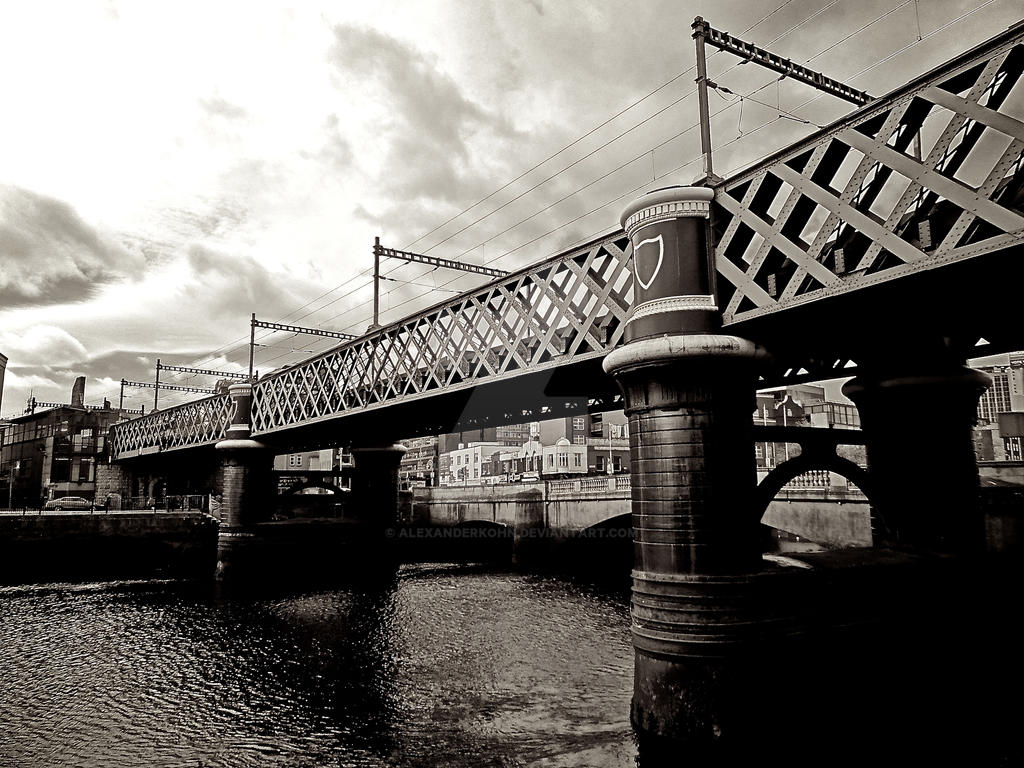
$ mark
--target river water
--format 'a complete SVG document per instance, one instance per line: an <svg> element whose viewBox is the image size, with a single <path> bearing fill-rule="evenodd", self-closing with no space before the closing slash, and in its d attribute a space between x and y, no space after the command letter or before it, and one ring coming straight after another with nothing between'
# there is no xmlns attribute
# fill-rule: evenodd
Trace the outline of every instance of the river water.
<svg viewBox="0 0 1024 768"><path fill-rule="evenodd" d="M162 581L0 587L0 765L7 767L246 766L633 766L637 749L628 717L634 664L629 634L628 592L557 578L461 564L407 564L369 584L242 595L218 594L214 586Z"/></svg>

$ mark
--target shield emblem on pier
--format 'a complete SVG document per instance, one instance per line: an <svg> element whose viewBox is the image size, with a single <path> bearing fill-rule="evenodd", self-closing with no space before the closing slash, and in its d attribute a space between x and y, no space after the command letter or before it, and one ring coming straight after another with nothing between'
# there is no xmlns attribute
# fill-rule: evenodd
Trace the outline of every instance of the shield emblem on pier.
<svg viewBox="0 0 1024 768"><path fill-rule="evenodd" d="M633 255L634 267L634 274L637 281L644 290L648 290L660 271L664 256L664 244L662 234L656 237L643 240L636 244Z"/></svg>

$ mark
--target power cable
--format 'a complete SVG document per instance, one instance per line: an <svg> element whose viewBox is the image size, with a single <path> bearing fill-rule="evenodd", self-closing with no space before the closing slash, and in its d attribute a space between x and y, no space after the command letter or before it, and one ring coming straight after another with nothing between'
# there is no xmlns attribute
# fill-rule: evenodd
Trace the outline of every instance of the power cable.
<svg viewBox="0 0 1024 768"><path fill-rule="evenodd" d="M403 248L408 251L414 245L502 191L529 174L606 126L625 113L639 105L677 80L695 69L695 66L681 72L647 94L621 110L570 143L517 176L497 189L417 238ZM781 4L746 29L740 34L746 34L773 16L778 12L794 1L787 0Z"/></svg>
<svg viewBox="0 0 1024 768"><path fill-rule="evenodd" d="M966 12L960 16L952 20L946 24L934 30L927 35L922 37L918 40L894 52L885 58L878 62L866 68L852 77L856 78L860 76L882 64L890 60L904 51L912 47L925 39L932 37L942 31L948 28L959 21L981 10L991 4L995 2L995 0L987 0L989 1L980 6L970 11ZM907 2L902 3L894 8L888 11L872 21L865 25L860 28L854 32L849 34L840 40L835 42L827 48L817 54L816 54L806 61L810 61L826 53L857 34L883 18L898 10L908 4L912 0L907 0ZM486 263L491 263L508 255L537 240L552 234L576 221L597 210L610 204L615 201L610 202L598 207L598 208L581 215L548 232L543 235L537 237L527 243L522 244L516 248L505 252L487 261ZM746 134L739 136L734 140L726 143L723 147L733 143L735 141L742 137L746 137L762 128L766 125L776 122L779 118L775 118L775 119L767 122L750 131ZM412 302L420 298L426 294L420 294L392 307L392 309L396 309L399 307ZM669 175L692 163L695 160L691 160L684 164L673 169L665 174L662 175L662 177ZM810 103L817 100L821 96L819 95L806 101L795 109L800 109L806 106ZM764 106L771 108L771 106L752 98L749 96L745 97L741 97L741 109L742 107L742 98L749 98L756 103L762 104ZM809 121L806 121L791 113L789 113L792 119L797 119L807 123L807 124L814 124ZM769 153L756 160L744 165L747 165L755 163L759 160L773 153ZM582 189L588 188L601 179L598 179L586 185ZM411 281L401 281L392 279L396 282L404 282L402 283L417 285ZM833 2L818 12L818 15L832 5L836 4ZM433 290L442 288L442 286L429 286L430 289ZM755 93L759 90L763 90L763 88L771 84L769 83L751 93ZM364 286L359 286L351 291L346 295L350 295L353 291ZM317 300L316 298L312 301L302 306L307 306ZM307 315L321 310L323 307L317 309L310 313L307 313ZM547 206L544 210L550 209L554 204ZM455 279L444 284L445 285L450 285ZM538 214L534 214L528 218L532 218L540 213L539 211ZM330 293L329 291L321 295L321 297ZM328 305L324 305L325 307L336 302L331 301ZM634 190L623 194L632 194ZM782 112L787 112L784 110L780 110L780 117ZM636 189L641 189L644 185L642 185ZM488 240L483 242L489 242L493 237ZM669 141L675 138L677 137L672 137ZM336 315L335 318L340 316L341 315ZM629 162L635 162L635 157L634 160ZM346 315L347 312L341 313ZM733 93L732 91L728 91L729 93ZM605 177L611 173L610 171ZM730 171L731 174L735 171ZM388 294L392 293L389 290ZM293 313L289 313L294 315L294 310Z"/></svg>

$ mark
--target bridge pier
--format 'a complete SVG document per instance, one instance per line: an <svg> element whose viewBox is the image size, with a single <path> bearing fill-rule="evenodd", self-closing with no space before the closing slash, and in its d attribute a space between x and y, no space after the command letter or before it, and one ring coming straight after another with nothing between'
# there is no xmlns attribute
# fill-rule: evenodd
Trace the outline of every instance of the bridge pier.
<svg viewBox="0 0 1024 768"><path fill-rule="evenodd" d="M268 518L276 490L273 486L273 454L264 444L251 439L250 415L252 398L251 383L233 385L228 389L235 406L232 422L226 433L226 439L215 444L221 458L221 522L218 534L218 559L216 573L218 579L229 579L233 572L245 569L254 550L255 536L251 526Z"/></svg>
<svg viewBox="0 0 1024 768"><path fill-rule="evenodd" d="M768 358L764 350L746 339L715 333L719 320L706 232L711 189L687 187L656 191L637 200L622 213L623 224L633 243L635 300L625 331L625 344L608 355L603 365L623 390L630 429L634 547L632 633L636 659L632 718L640 733L696 744L741 739L754 713L739 693L744 671L764 640L767 628L780 625L761 595L772 574L764 570L760 520L753 514L757 467L751 450L757 366Z"/></svg>
<svg viewBox="0 0 1024 768"><path fill-rule="evenodd" d="M540 491L525 491L517 494L513 530L513 546L512 550L513 562L523 564L541 560L550 550L546 527L545 505L543 495Z"/></svg>
<svg viewBox="0 0 1024 768"><path fill-rule="evenodd" d="M870 367L843 386L843 391L858 407L865 439L874 511L884 528L879 532L894 545L943 552L978 552L984 543L984 531L978 508L979 479L970 428L975 424L978 399L991 382L988 376L959 364L943 364L934 360L896 368L888 366Z"/></svg>
<svg viewBox="0 0 1024 768"><path fill-rule="evenodd" d="M397 524L398 520L400 480L398 471L401 459L407 450L404 445L396 443L383 445L352 448L354 467L352 479L352 498L351 509L345 512L366 523L370 531L381 533Z"/></svg>

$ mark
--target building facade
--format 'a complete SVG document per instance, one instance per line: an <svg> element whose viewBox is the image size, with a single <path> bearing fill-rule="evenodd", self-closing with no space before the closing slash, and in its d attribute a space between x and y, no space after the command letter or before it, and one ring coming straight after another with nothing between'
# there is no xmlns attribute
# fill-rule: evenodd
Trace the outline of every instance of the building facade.
<svg viewBox="0 0 1024 768"><path fill-rule="evenodd" d="M587 448L585 443L570 443L567 438L563 437L555 441L554 445L543 446L542 476L546 478L553 478L588 474L587 455Z"/></svg>
<svg viewBox="0 0 1024 768"><path fill-rule="evenodd" d="M400 478L403 484L429 487L437 485L439 477L439 454L438 450L439 440L437 436L428 436L401 440L407 449L401 460L399 470Z"/></svg>
<svg viewBox="0 0 1024 768"><path fill-rule="evenodd" d="M481 442L458 448L452 451L448 452L447 475L441 478L441 485L478 484L490 483L495 477L492 473L494 469L492 459L496 454L500 454L504 447L495 442Z"/></svg>
<svg viewBox="0 0 1024 768"><path fill-rule="evenodd" d="M4 354L0 353L0 414L3 414L2 408L4 385L5 372L8 359Z"/></svg>
<svg viewBox="0 0 1024 768"><path fill-rule="evenodd" d="M979 399L977 413L979 424L983 425L997 422L999 413L1024 412L1024 353L1015 353L1009 356L1009 364L1005 365L978 368L992 378L992 384Z"/></svg>
<svg viewBox="0 0 1024 768"><path fill-rule="evenodd" d="M337 469L339 461L338 457L339 453L336 449L323 449L316 451L310 451L278 455L274 459L274 469L278 471L293 471L297 472L310 471L327 471Z"/></svg>
<svg viewBox="0 0 1024 768"><path fill-rule="evenodd" d="M1024 455L1022 451L1024 440L1024 419L1016 415L1024 413L1024 352L1010 353L1007 364L977 367L992 378L992 384L979 399L977 411L977 424L974 430L974 438L976 458L980 461L1020 461Z"/></svg>
<svg viewBox="0 0 1024 768"><path fill-rule="evenodd" d="M119 409L72 406L61 406L10 419L3 431L3 441L0 450L0 504L15 507L37 507L46 501L67 496L79 496L101 503L105 500L96 498L97 466L107 464L107 438L110 426L123 418Z"/></svg>

